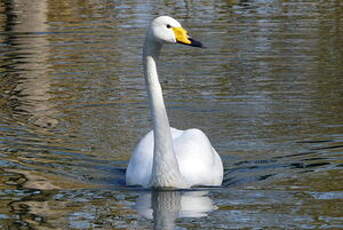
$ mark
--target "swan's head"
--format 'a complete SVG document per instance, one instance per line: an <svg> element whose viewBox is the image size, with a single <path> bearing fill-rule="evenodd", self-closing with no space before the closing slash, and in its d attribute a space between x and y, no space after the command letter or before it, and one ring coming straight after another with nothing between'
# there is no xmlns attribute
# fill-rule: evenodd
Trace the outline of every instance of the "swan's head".
<svg viewBox="0 0 343 230"><path fill-rule="evenodd" d="M150 39L152 39L160 43L178 43L190 46L204 48L204 47L201 42L195 40L191 38L186 30L182 27L180 23L171 17L167 16L160 16L156 18L151 22L148 35Z"/></svg>

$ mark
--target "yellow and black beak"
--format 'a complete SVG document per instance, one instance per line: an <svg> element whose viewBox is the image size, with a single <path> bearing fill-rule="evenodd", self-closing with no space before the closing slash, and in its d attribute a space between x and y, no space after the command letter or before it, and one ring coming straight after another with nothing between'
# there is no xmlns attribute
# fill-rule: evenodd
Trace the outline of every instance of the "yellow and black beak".
<svg viewBox="0 0 343 230"><path fill-rule="evenodd" d="M202 43L193 39L189 37L188 33L184 28L180 27L173 27L172 29L175 35L175 36L177 43L178 43L194 47L205 48Z"/></svg>

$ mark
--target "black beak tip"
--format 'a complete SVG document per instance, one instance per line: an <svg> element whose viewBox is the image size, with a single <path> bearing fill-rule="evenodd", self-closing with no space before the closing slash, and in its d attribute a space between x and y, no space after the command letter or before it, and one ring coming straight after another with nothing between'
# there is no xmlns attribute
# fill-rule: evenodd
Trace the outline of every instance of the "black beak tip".
<svg viewBox="0 0 343 230"><path fill-rule="evenodd" d="M191 38L188 39L192 42L191 43L190 46L194 47L203 48L208 48L206 47L199 41L195 40Z"/></svg>

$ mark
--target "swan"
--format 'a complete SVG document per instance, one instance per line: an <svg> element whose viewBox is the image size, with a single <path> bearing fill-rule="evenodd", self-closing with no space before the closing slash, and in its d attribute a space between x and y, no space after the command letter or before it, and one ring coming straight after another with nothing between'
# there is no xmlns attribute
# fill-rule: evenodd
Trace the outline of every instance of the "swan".
<svg viewBox="0 0 343 230"><path fill-rule="evenodd" d="M168 188L186 189L195 186L220 186L223 179L223 166L221 158L212 146L206 135L200 129L194 129L180 130L170 127L164 102L161 85L160 86L157 70L157 63L161 49L164 44L182 44L195 47L203 47L201 43L191 38L178 21L168 16L159 16L152 21L147 30L143 51L143 62L146 87L148 93L153 124L153 129L144 136L139 142L133 152L126 171L126 183L128 186L135 185L151 188L163 189Z"/></svg>

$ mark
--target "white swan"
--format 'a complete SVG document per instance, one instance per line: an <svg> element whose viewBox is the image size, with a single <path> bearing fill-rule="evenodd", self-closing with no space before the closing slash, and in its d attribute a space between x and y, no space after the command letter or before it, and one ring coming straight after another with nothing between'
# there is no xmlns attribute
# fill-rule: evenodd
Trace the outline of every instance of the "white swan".
<svg viewBox="0 0 343 230"><path fill-rule="evenodd" d="M159 81L156 66L157 61L163 44L168 43L179 43L196 47L202 47L201 43L190 38L187 33L176 20L168 16L161 16L154 19L151 23L148 29L144 45L143 54L144 73L150 104L151 113L153 120L153 130L146 134L140 141L136 147L130 160L126 173L126 181L127 185L140 185L144 187L161 188L189 188L196 185L215 186L221 185L223 178L223 166L221 158L212 146L206 135L201 131L197 129L179 130L170 127L163 98L162 91Z"/></svg>

